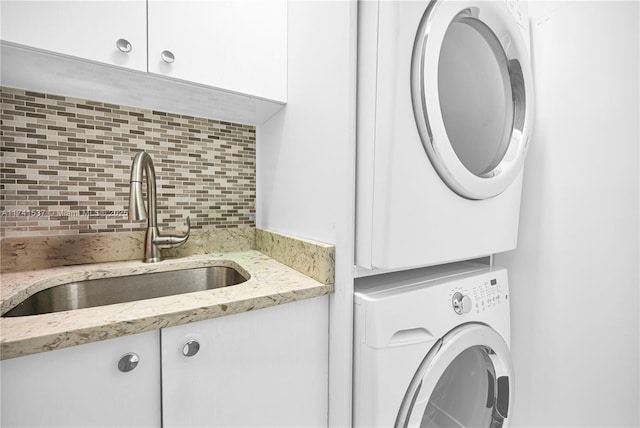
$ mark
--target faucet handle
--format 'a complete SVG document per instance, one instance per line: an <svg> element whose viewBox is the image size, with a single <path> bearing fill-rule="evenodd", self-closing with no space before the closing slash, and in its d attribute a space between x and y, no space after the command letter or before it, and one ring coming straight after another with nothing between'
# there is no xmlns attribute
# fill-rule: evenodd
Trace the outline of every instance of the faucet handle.
<svg viewBox="0 0 640 428"><path fill-rule="evenodd" d="M177 235L158 235L152 242L157 246L163 248L167 248L176 247L181 245L185 243L188 239L190 235L190 217L187 217L187 231L183 236Z"/></svg>

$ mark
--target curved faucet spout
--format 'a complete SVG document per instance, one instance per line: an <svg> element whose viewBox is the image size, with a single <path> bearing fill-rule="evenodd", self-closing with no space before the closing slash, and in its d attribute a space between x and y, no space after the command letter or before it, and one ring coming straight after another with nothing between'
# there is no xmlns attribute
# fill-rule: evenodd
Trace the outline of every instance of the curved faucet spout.
<svg viewBox="0 0 640 428"><path fill-rule="evenodd" d="M131 167L130 186L129 211L129 219L136 221L149 219L149 226L154 227L157 225L156 185L155 170L151 156L147 153L143 151L136 154ZM147 204L148 210L145 208L142 193L143 174L146 174L147 182Z"/></svg>
<svg viewBox="0 0 640 428"><path fill-rule="evenodd" d="M161 248L165 248L176 247L185 243L189 237L190 233L190 221L187 217L187 230L186 234L181 236L175 235L161 235L158 229L157 224L156 185L155 170L151 156L147 153L143 151L136 154L133 160L131 168L129 204L129 220L137 221L142 220L148 220L148 224L145 239L145 247L144 262L156 262L162 260ZM144 180L143 175L146 175L147 187L147 206L145 207L142 188L142 184Z"/></svg>

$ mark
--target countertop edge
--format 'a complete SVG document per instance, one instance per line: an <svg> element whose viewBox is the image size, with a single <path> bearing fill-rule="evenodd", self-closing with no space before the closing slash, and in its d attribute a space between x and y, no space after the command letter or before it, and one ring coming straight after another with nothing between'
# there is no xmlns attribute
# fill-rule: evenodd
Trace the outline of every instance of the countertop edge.
<svg viewBox="0 0 640 428"><path fill-rule="evenodd" d="M234 253L196 256L173 260L164 265L145 265L140 262L113 262L69 267L69 271L77 276L80 272L87 276L98 273L102 277L110 276L110 269L120 270L138 267L141 272L195 267L227 260L235 261L251 275L251 280L241 284L224 288L93 308L27 317L0 318L0 359L4 360L109 339L230 315L331 294L334 285L319 282L255 250ZM42 283L54 275L57 283L64 274L64 267L29 273L29 277Z"/></svg>

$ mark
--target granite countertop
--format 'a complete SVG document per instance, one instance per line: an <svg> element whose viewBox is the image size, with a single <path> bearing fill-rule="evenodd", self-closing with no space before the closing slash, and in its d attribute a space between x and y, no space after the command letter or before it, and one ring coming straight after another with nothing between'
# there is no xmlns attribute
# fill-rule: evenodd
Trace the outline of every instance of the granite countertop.
<svg viewBox="0 0 640 428"><path fill-rule="evenodd" d="M221 265L241 267L250 275L250 280L237 285L198 292L76 310L31 316L0 318L0 358L6 359L164 328L252 310L329 294L333 288L332 284L319 282L255 250L188 256L150 264L139 261L110 262L51 268L33 271L0 274L0 312L4 314L23 299L41 290L57 285L82 280Z"/></svg>

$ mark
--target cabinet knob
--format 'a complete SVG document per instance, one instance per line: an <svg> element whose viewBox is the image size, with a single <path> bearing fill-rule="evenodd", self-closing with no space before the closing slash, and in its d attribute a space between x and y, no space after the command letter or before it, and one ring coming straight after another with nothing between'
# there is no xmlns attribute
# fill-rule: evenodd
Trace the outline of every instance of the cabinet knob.
<svg viewBox="0 0 640 428"><path fill-rule="evenodd" d="M118 368L121 372L126 373L131 371L136 368L140 360L139 356L135 353L128 353L121 357L118 363Z"/></svg>
<svg viewBox="0 0 640 428"><path fill-rule="evenodd" d="M182 351L183 355L187 357L191 357L197 354L200 348L200 345L198 341L194 340L189 340L183 347Z"/></svg>
<svg viewBox="0 0 640 428"><path fill-rule="evenodd" d="M116 43L116 46L118 50L124 53L128 53L132 50L132 46L128 40L124 39L118 39Z"/></svg>
<svg viewBox="0 0 640 428"><path fill-rule="evenodd" d="M171 51L165 50L163 52L162 50L161 56L162 60L167 63L172 63L175 61L175 57L173 53Z"/></svg>

